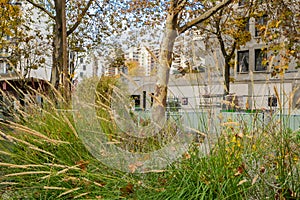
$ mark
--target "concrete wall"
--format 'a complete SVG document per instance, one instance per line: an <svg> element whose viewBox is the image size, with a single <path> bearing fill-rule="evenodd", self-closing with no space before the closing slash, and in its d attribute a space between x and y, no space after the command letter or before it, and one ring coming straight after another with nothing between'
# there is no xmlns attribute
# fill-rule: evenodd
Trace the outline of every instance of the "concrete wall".
<svg viewBox="0 0 300 200"><path fill-rule="evenodd" d="M279 109L280 107L287 112L295 110L295 105L292 104L293 99L298 98L300 90L295 91L295 86L297 83L298 79L276 80L264 80L242 81L236 82L231 84L231 92L238 97L238 105L240 109L260 109L267 110L271 108L268 105L268 98L272 96L278 97L278 105L273 109ZM171 75L169 86L168 97L173 98L173 97L178 98L181 102L182 109L189 110L209 109L212 107L220 108L223 101L223 94L224 88L222 82L222 77L216 77L210 82L203 78L203 74L200 73L196 74L188 74L179 78L175 78L175 75ZM155 81L155 77L131 77L130 81L126 79L124 81L128 86L129 93L132 94L141 96L141 101L143 101L143 91L146 91L146 109L150 109L151 105L151 93L154 93ZM187 105L184 104L188 101Z"/></svg>

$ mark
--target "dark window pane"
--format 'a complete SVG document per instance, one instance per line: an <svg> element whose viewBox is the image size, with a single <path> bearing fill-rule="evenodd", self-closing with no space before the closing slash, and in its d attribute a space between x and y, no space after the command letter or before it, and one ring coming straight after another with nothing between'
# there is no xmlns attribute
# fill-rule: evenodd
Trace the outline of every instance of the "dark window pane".
<svg viewBox="0 0 300 200"><path fill-rule="evenodd" d="M133 98L135 108L139 108L141 103L141 99L140 95L131 95L132 100Z"/></svg>
<svg viewBox="0 0 300 200"><path fill-rule="evenodd" d="M263 27L264 26L267 24L268 19L267 15L264 15L258 18L256 18L255 34L255 36L259 36L262 31L264 30Z"/></svg>
<svg viewBox="0 0 300 200"><path fill-rule="evenodd" d="M249 52L248 50L246 51L239 51L238 54L237 72L248 72L249 70Z"/></svg>
<svg viewBox="0 0 300 200"><path fill-rule="evenodd" d="M239 0L238 5L238 6L242 6L246 4L247 0Z"/></svg>
<svg viewBox="0 0 300 200"><path fill-rule="evenodd" d="M182 105L188 105L188 98L187 97L183 97L182 100Z"/></svg>
<svg viewBox="0 0 300 200"><path fill-rule="evenodd" d="M1 60L0 63L0 74L6 74L10 66L7 62Z"/></svg>
<svg viewBox="0 0 300 200"><path fill-rule="evenodd" d="M265 52L260 49L256 49L255 52L255 71L265 71L266 69L266 65L267 67L266 62L267 56Z"/></svg>

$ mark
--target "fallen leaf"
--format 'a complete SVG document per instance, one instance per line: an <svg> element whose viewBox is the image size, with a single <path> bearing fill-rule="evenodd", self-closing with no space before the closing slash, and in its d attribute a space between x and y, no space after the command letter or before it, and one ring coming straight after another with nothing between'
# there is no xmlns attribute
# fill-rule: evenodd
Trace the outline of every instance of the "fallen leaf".
<svg viewBox="0 0 300 200"><path fill-rule="evenodd" d="M183 156L184 158L185 159L190 159L191 157L191 156L187 151L186 154L185 152Z"/></svg>
<svg viewBox="0 0 300 200"><path fill-rule="evenodd" d="M239 133L235 135L239 138L243 138L244 134L243 136L243 133Z"/></svg>
<svg viewBox="0 0 300 200"><path fill-rule="evenodd" d="M244 172L245 164L243 163L237 168L237 172L233 175L236 176L237 176L243 173Z"/></svg>
<svg viewBox="0 0 300 200"><path fill-rule="evenodd" d="M241 174L239 171L235 173L234 176L237 176Z"/></svg>
<svg viewBox="0 0 300 200"><path fill-rule="evenodd" d="M128 182L126 186L122 188L120 188L121 193L122 191L122 196L125 196L131 194L129 193L133 193L134 189L133 191L134 185L132 183Z"/></svg>
<svg viewBox="0 0 300 200"><path fill-rule="evenodd" d="M241 180L237 185L237 186L241 185L246 182L248 181L245 179L243 180Z"/></svg>
<svg viewBox="0 0 300 200"><path fill-rule="evenodd" d="M261 173L264 173L265 171L265 167L263 165L260 170Z"/></svg>
<svg viewBox="0 0 300 200"><path fill-rule="evenodd" d="M254 175L256 176L254 177L251 184L254 185L256 182L259 176L258 175Z"/></svg>
<svg viewBox="0 0 300 200"><path fill-rule="evenodd" d="M134 173L136 170L137 166L133 164L129 165L128 167L131 173Z"/></svg>
<svg viewBox="0 0 300 200"><path fill-rule="evenodd" d="M128 167L131 173L134 173L138 167L142 166L143 164L143 162L136 162L138 163L130 164Z"/></svg>
<svg viewBox="0 0 300 200"><path fill-rule="evenodd" d="M86 171L87 167L87 166L89 163L89 161L85 161L81 160L79 161L78 162L77 160L76 165L78 165L81 170Z"/></svg>

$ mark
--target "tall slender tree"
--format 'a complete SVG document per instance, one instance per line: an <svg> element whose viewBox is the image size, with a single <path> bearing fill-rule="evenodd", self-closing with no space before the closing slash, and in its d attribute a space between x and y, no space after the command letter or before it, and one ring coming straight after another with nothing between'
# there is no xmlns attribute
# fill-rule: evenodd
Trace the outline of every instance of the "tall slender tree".
<svg viewBox="0 0 300 200"><path fill-rule="evenodd" d="M76 4L77 10L75 20L69 20L75 23L71 25L67 24L67 20L66 13L66 0L47 0L47 8L44 1L38 0L25 0L30 4L39 9L48 15L49 19L54 20L53 27L53 56L52 58L53 62L51 76L51 82L58 90L60 85L62 89L61 89L63 96L66 101L70 101L70 76L67 58L68 60L67 43L67 37L71 35L79 26L86 15L94 0L90 0L86 2L78 1L70 2ZM69 29L67 31L67 25ZM69 5L74 6L75 5Z"/></svg>
<svg viewBox="0 0 300 200"><path fill-rule="evenodd" d="M203 22L213 15L217 12L224 7L228 6L231 2L231 0L225 0L215 5L213 3L207 2L206 4L198 1L192 2L185 0L170 0L166 5L165 11L166 13L164 35L161 44L160 50L159 61L157 71L157 79L155 89L155 100L153 106L153 119L156 121L161 121L160 119L164 116L165 112L166 103L167 95L167 91L169 79L170 70L172 63L172 56L174 44L176 39L178 35L182 34L191 28Z"/></svg>
<svg viewBox="0 0 300 200"><path fill-rule="evenodd" d="M230 76L231 72L230 71L234 65L235 51L240 48L240 46L244 45L251 40L251 35L249 29L249 21L250 17L253 12L254 8L252 3L249 2L244 4L242 9L238 10L237 8L237 4L232 4L219 10L219 11L202 25L197 27L201 34L205 35L206 42L214 44L216 41L219 45L218 46L223 57L224 64L223 68L224 86L224 97L230 93L230 82L232 81ZM211 45L207 44L208 47L215 48L215 45ZM212 49L210 50L216 50Z"/></svg>

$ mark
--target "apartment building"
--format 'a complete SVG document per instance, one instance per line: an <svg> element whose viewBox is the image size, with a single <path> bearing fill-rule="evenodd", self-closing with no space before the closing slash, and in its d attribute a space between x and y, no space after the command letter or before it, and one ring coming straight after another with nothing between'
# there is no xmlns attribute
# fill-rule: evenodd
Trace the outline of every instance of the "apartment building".
<svg viewBox="0 0 300 200"><path fill-rule="evenodd" d="M1 39L0 60L0 113L7 108L15 108L19 105L23 105L26 98L25 86L25 82L30 88L42 91L47 91L47 86L46 82L50 80L52 63L51 50L52 46L46 37L50 30L45 23L48 19L47 17L42 15L37 9L33 9L26 1L10 1L10 6L16 6L19 11L19 19L26 17L26 19L22 23L14 28L13 33L8 36L4 35ZM26 36L28 36L26 42L19 40L19 33L24 33L26 30Z"/></svg>
<svg viewBox="0 0 300 200"><path fill-rule="evenodd" d="M175 44L173 64L172 68L175 73L170 76L169 89L168 93L170 101L175 99L179 101L182 109L209 109L213 107L221 109L233 109L242 111L251 110L272 110L281 109L285 112L290 112L299 113L300 101L300 78L299 69L297 69L296 60L291 59L287 64L288 68L284 70L284 73L274 76L273 70L277 66L282 65L283 60L279 53L276 57L271 51L263 51L269 46L261 41L258 27L263 24L267 24L268 17L265 15L256 18L250 17L247 28L251 35L251 40L235 51L235 61L234 68L230 68L232 82L230 84L230 95L224 98L224 60L216 38L211 37L210 45L205 45L204 38L197 34L180 36ZM153 101L151 97L155 90L155 77L132 77L138 86L130 85L130 91L137 101L138 107L145 109L150 109ZM203 66L198 70L188 70L195 73L178 73L175 69L184 68L197 69L198 66ZM198 48L191 48L187 51L192 45L190 43L195 40L200 44ZM242 9L242 3L241 1L236 9ZM198 63L194 61L195 55L198 56Z"/></svg>
<svg viewBox="0 0 300 200"><path fill-rule="evenodd" d="M149 76L153 75L156 69L157 65L157 61L159 53L159 49L156 47L151 46L153 47L143 46L142 44L138 46L140 47L132 47L127 50L125 54L125 59L128 61L137 61L140 67L142 67L144 70L145 76Z"/></svg>

